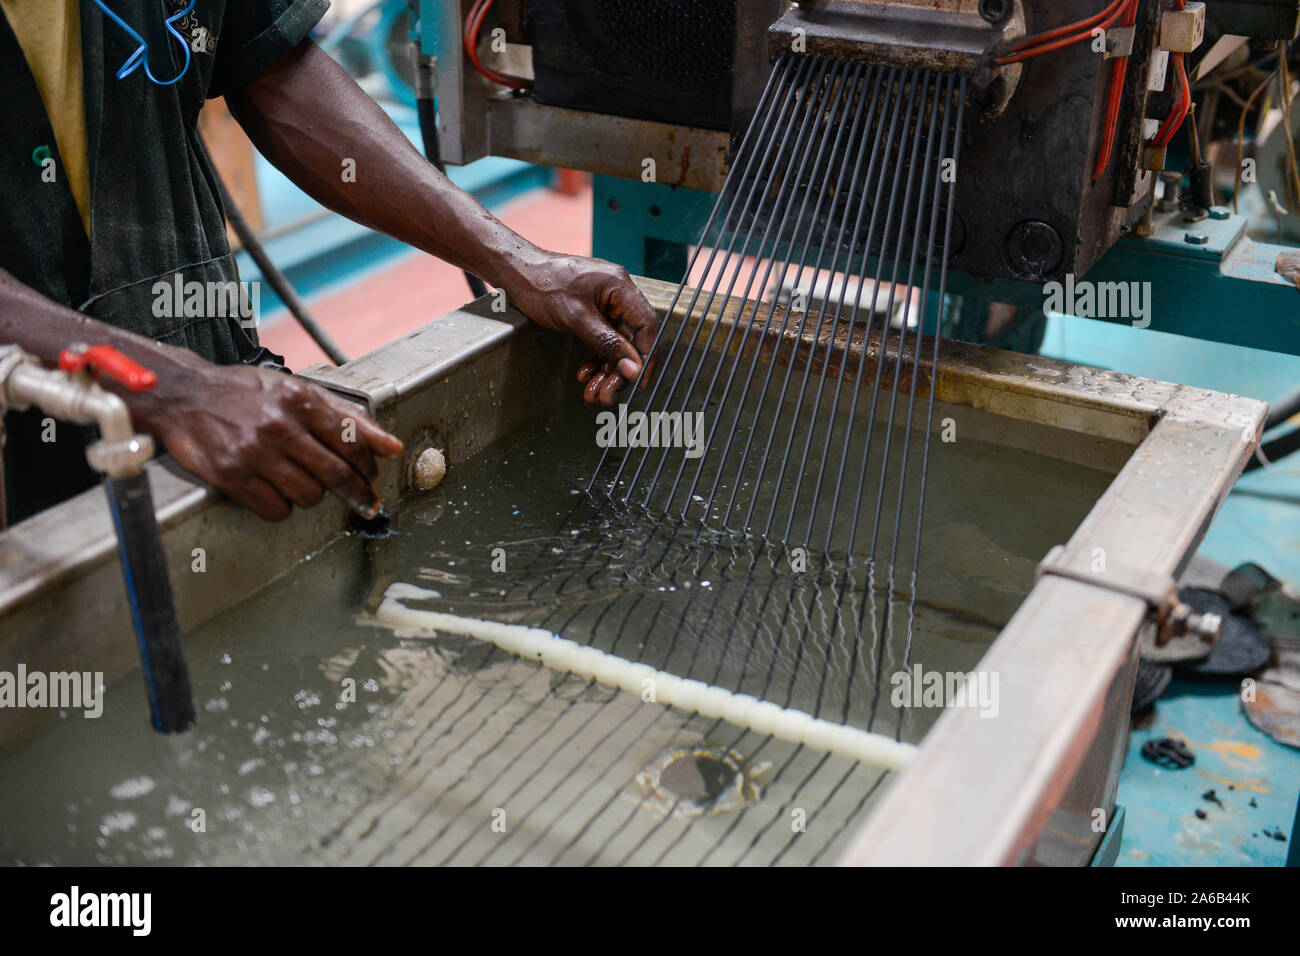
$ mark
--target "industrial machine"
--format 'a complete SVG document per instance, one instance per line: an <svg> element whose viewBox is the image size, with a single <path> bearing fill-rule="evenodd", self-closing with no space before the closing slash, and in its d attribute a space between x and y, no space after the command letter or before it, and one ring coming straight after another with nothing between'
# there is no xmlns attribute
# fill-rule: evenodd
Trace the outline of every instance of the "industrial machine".
<svg viewBox="0 0 1300 956"><path fill-rule="evenodd" d="M1294 251L1247 237L1246 220L1214 205L1203 157L1194 161L1196 194L1155 205L1162 170L1175 193L1183 170L1191 85L1247 38L1262 47L1293 38L1300 24L1300 3L1172 0L1036 2L1029 0L754 0L628 4L610 0L518 0L423 2L411 23L436 23L422 52L436 58L443 158L456 164L496 154L596 173L595 252L640 273L676 281L683 274L688 246L698 241L711 202L699 192L718 192L777 55L788 50L872 63L932 67L969 76L969 114L957 189L949 292L963 297L948 334L1030 352L1041 338L1043 283L1087 276L1094 282L1150 281L1155 288L1149 328L1285 352L1300 351L1300 309L1288 270ZM1251 318L1226 325L1212 316L1249 301ZM1130 322L1131 316L1102 314L1093 317ZM463 43L437 43L436 36L463 38Z"/></svg>

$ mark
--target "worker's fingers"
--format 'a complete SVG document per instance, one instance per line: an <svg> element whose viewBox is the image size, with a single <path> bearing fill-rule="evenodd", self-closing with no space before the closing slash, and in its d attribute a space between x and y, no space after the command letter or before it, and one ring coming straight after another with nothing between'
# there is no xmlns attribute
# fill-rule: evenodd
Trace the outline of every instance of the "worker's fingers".
<svg viewBox="0 0 1300 956"><path fill-rule="evenodd" d="M270 482L253 475L248 475L242 480L220 488L225 493L236 503L271 521L282 521L292 513L292 505Z"/></svg>
<svg viewBox="0 0 1300 956"><path fill-rule="evenodd" d="M603 384L604 378L603 373L598 371L589 378L584 388L583 394L583 398L586 403L594 405L599 402L600 390Z"/></svg>
<svg viewBox="0 0 1300 956"><path fill-rule="evenodd" d="M625 273L623 281L613 284L609 289L604 307L606 316L624 331L643 361L650 359L658 332L658 314Z"/></svg>
<svg viewBox="0 0 1300 956"><path fill-rule="evenodd" d="M381 427L365 412L352 402L324 391L330 403L346 417L350 417L356 422L359 436L368 446L373 453L381 458L393 458L403 450L402 441Z"/></svg>
<svg viewBox="0 0 1300 956"><path fill-rule="evenodd" d="M335 493L354 510L366 514L377 511L381 503L372 485L356 469L349 460L343 457L332 447L324 444L316 435L301 433L285 443L284 451L292 460L325 488Z"/></svg>
<svg viewBox="0 0 1300 956"><path fill-rule="evenodd" d="M589 404L600 404L608 406L613 404L619 392L627 382L622 376L607 365L602 365L600 369L588 380L584 389L584 400Z"/></svg>
<svg viewBox="0 0 1300 956"><path fill-rule="evenodd" d="M604 383L599 390L599 399L601 403L607 406L614 404L618 394L626 384L626 380L616 372L610 372L604 376Z"/></svg>
<svg viewBox="0 0 1300 956"><path fill-rule="evenodd" d="M268 462L263 471L263 477L285 498L300 507L309 508L319 504L325 494L325 489L320 482L291 459L283 457L277 457Z"/></svg>
<svg viewBox="0 0 1300 956"><path fill-rule="evenodd" d="M579 381L584 384L584 400L591 404L611 405L627 383L627 379L607 364L592 362L583 366L579 373ZM640 380L639 389L644 390L650 387L657 364L656 358L652 356L647 363L645 371Z"/></svg>
<svg viewBox="0 0 1300 956"><path fill-rule="evenodd" d="M318 441L352 466L366 483L373 481L378 471L375 455L389 456L399 453L402 447L400 441L380 428L361 409L345 400L336 398L313 386L300 382L293 395L301 418ZM342 489L328 486L343 493ZM349 504L354 498L348 497Z"/></svg>
<svg viewBox="0 0 1300 956"><path fill-rule="evenodd" d="M277 521L286 518L292 512L292 505L269 483L251 472L244 461L226 451L225 455L213 455L212 449L191 432L178 431L167 435L166 447L175 460L185 468L207 482L238 504L269 520Z"/></svg>
<svg viewBox="0 0 1300 956"><path fill-rule="evenodd" d="M618 394L625 386L628 380L609 365L596 362L589 362L579 370L579 381L584 384L584 399L587 403L609 405L613 404ZM645 372L641 379L639 388L643 390L649 387L656 365L656 360L653 356L647 364Z"/></svg>
<svg viewBox="0 0 1300 956"><path fill-rule="evenodd" d="M639 372L642 359L633 345L593 308L574 310L568 315L566 325L577 337L591 348L599 359L617 369L627 378L634 378Z"/></svg>
<svg viewBox="0 0 1300 956"><path fill-rule="evenodd" d="M285 401L300 425L304 427L323 445L345 461L367 482L374 478L378 469L361 423L366 417L358 407L347 408L339 406L322 390L299 380L286 381L287 396ZM311 473L325 478L309 466ZM299 460L305 467L309 462Z"/></svg>

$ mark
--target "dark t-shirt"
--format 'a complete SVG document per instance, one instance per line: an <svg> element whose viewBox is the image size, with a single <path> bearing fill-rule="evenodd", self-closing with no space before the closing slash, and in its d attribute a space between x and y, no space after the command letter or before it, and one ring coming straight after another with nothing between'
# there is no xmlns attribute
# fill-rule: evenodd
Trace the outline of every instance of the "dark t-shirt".
<svg viewBox="0 0 1300 956"><path fill-rule="evenodd" d="M56 140L35 81L12 29L0 14L0 124L0 267L44 295L107 323L189 349L216 363L235 363L252 349L253 341L216 295L217 312L155 308L156 290L163 281L227 283L239 278L226 238L225 219L211 169L196 130L202 104L250 82L305 39L327 9L329 0L196 0L193 10L172 24L189 44L192 60L181 81L167 87L150 81L141 68L118 80L117 74L140 44L89 0L80 0L82 48L91 193L91 237L88 241L68 184L46 181L38 157L52 155L61 169ZM91 486L97 479L84 463L84 447L95 431L59 423L56 442L41 441L40 415L33 412L6 415L5 471L11 523ZM168 29L157 0L108 0L109 6L145 40L151 73L161 81L178 75L185 61L180 43ZM185 9L189 0L165 0L172 15Z"/></svg>

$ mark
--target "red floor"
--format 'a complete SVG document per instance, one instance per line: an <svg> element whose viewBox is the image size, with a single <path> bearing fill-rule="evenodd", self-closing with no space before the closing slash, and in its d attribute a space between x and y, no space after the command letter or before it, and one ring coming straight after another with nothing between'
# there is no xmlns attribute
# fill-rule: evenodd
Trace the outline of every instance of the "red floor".
<svg viewBox="0 0 1300 956"><path fill-rule="evenodd" d="M308 302L312 312L349 357L358 357L461 306L470 296L463 276L458 269L423 253L414 253L369 275L341 290L323 293ZM548 189L535 192L504 205L496 215L518 233L541 246L558 251L589 255L592 247L591 192L589 184L573 197ZM299 369L328 359L291 317L285 314L261 332L262 343L273 351L284 355L290 368Z"/></svg>

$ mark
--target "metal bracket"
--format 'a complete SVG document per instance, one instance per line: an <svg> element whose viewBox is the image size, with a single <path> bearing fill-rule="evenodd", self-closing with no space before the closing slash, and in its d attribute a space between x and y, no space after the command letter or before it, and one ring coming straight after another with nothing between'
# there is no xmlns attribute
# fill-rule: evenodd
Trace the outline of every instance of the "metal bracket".
<svg viewBox="0 0 1300 956"><path fill-rule="evenodd" d="M1217 640L1222 621L1218 615L1197 613L1179 599L1177 583L1170 575L1148 569L1115 564L1100 556L1102 568L1098 571L1093 558L1073 554L1064 546L1057 545L1051 550L1038 566L1036 579L1049 574L1073 580L1140 599L1149 605L1155 625L1154 644L1145 642L1141 652L1146 659L1167 661L1204 657L1206 644L1212 644Z"/></svg>
<svg viewBox="0 0 1300 956"><path fill-rule="evenodd" d="M1104 58L1108 60L1131 55L1134 45L1136 30L1136 26L1115 26L1106 31L1105 39L1106 47Z"/></svg>
<svg viewBox="0 0 1300 956"><path fill-rule="evenodd" d="M1169 608L1178 600L1177 584L1170 575L1146 569L1114 564L1103 560L1102 570L1096 570L1092 559L1081 561L1082 556L1073 559L1066 546L1058 545L1051 549L1038 566L1037 578L1050 574L1075 580L1139 598L1158 611Z"/></svg>

